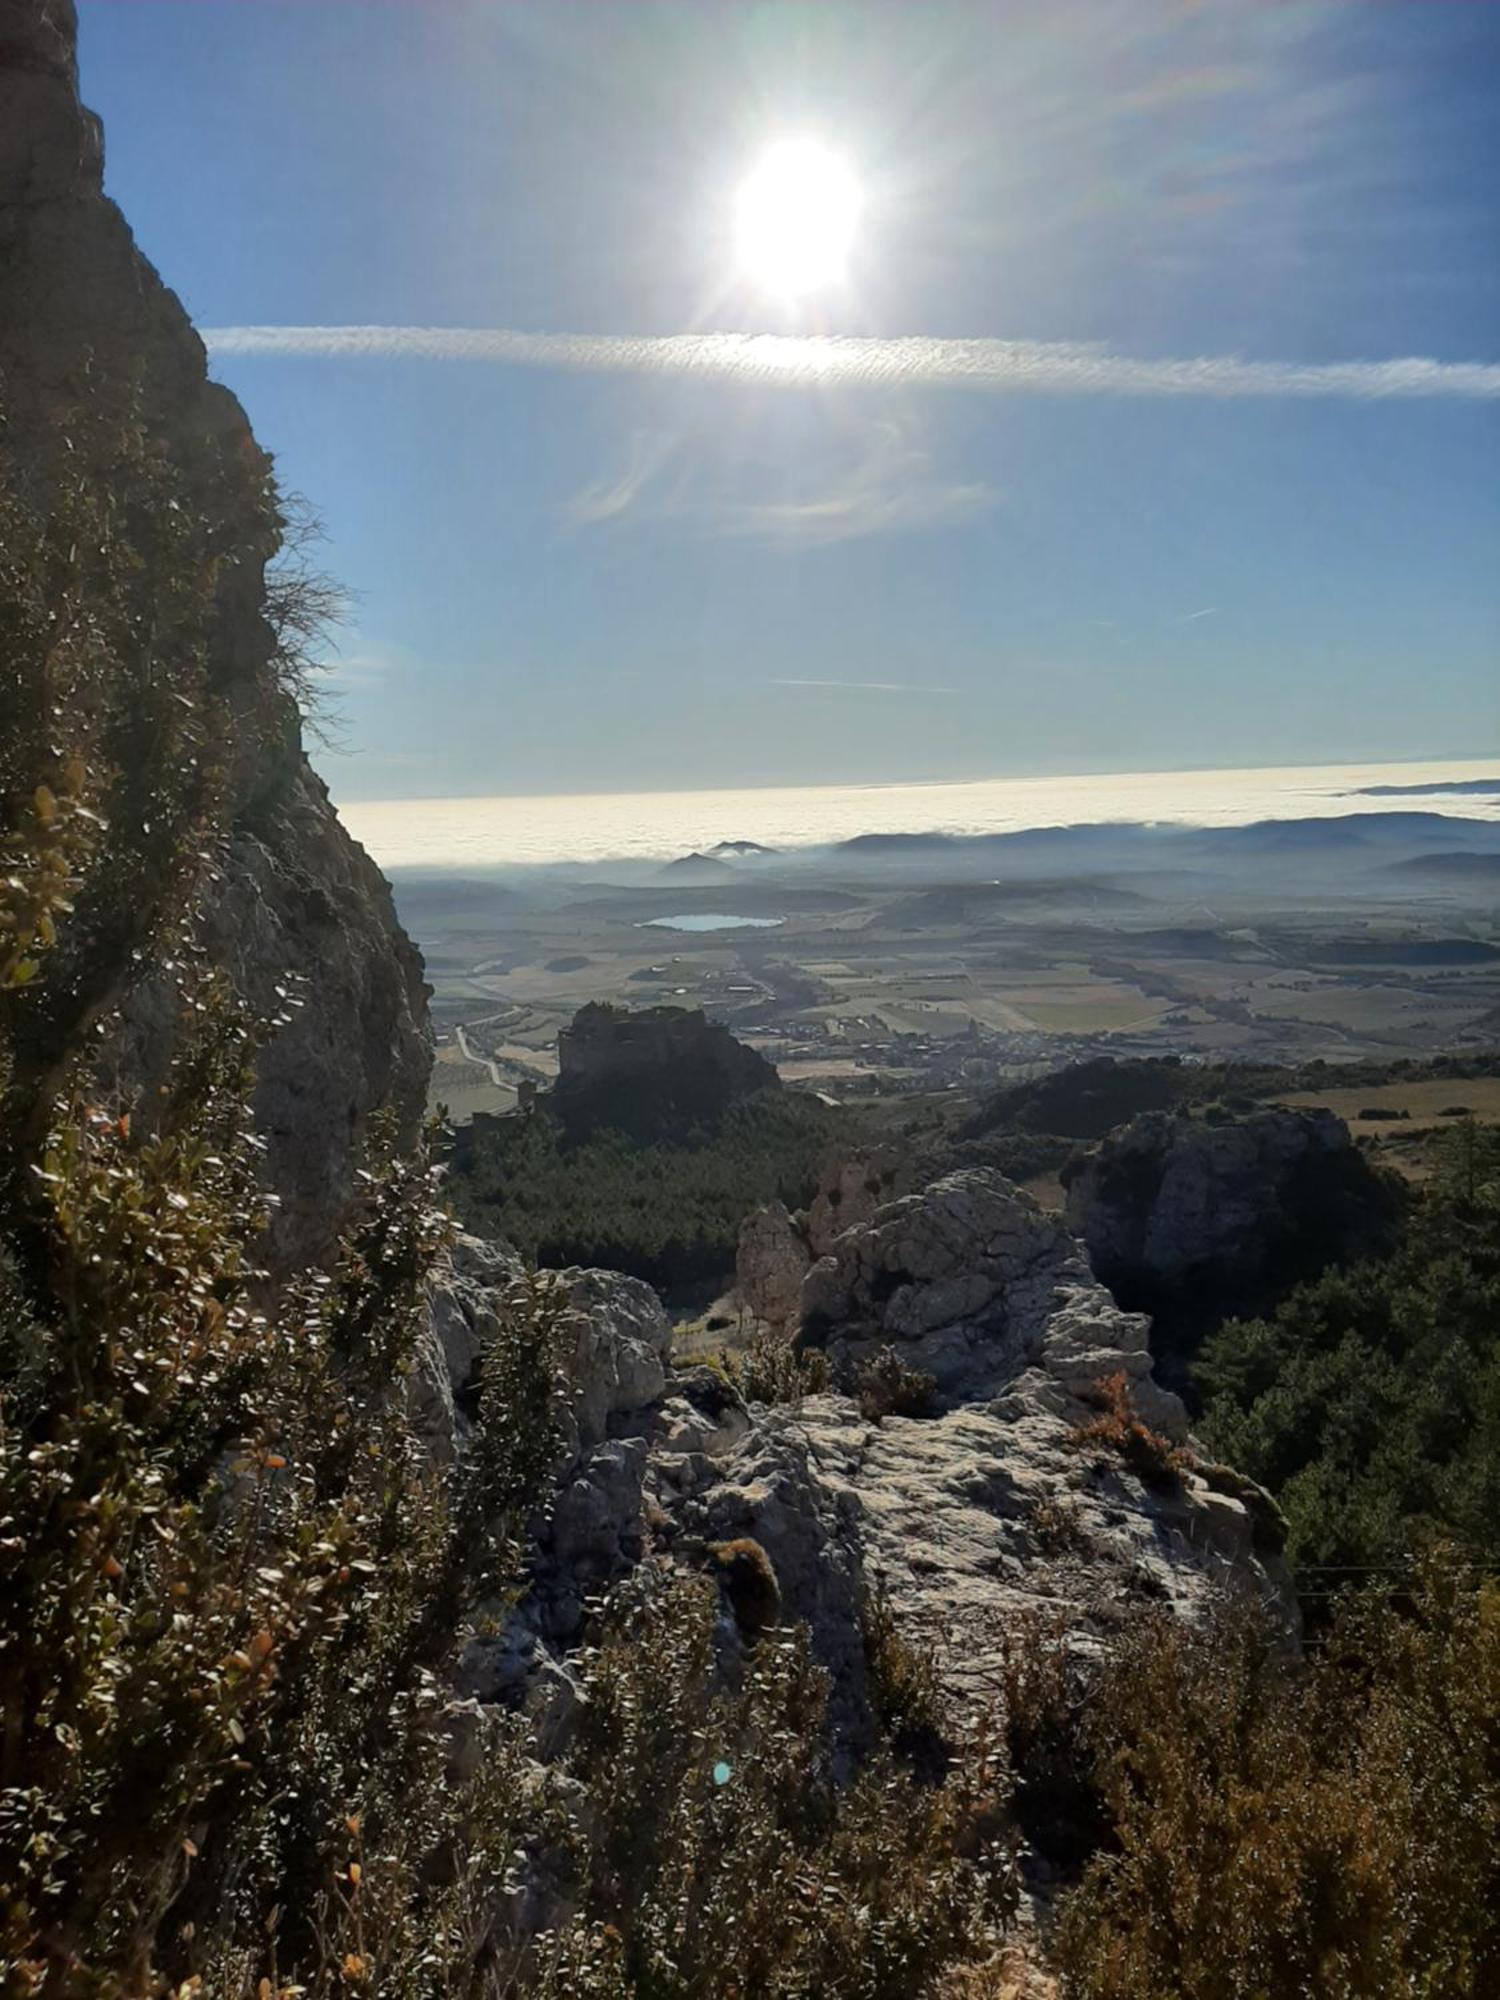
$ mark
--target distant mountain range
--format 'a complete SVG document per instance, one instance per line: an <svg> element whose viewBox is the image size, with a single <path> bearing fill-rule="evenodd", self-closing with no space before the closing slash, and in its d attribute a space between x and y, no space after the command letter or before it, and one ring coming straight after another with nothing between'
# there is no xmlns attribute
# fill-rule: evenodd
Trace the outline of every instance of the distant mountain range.
<svg viewBox="0 0 1500 2000"><path fill-rule="evenodd" d="M1466 795L1475 796L1500 794L1500 777L1494 777L1459 781L1408 785L1382 784L1362 788L1347 795L1355 797L1434 796L1439 795Z"/></svg>
<svg viewBox="0 0 1500 2000"><path fill-rule="evenodd" d="M987 879L1059 879L1082 872L1116 874L1146 870L1235 881L1262 868L1294 864L1299 882L1311 883L1421 862L1432 864L1418 873L1482 877L1491 858L1500 858L1500 822L1428 811L1392 810L1213 827L1176 824L1112 823L1046 827L970 836L947 833L875 833L856 836L822 852L825 861L853 864L884 876L931 875L935 864L956 881L982 872Z"/></svg>

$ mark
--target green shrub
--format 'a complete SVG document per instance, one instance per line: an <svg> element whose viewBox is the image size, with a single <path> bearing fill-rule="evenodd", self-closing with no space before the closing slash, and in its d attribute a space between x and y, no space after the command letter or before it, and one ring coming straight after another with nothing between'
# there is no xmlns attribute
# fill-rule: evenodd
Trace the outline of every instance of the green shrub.
<svg viewBox="0 0 1500 2000"><path fill-rule="evenodd" d="M1438 1166L1391 1255L1298 1287L1272 1318L1229 1322L1208 1341L1195 1366L1195 1381L1207 1407L1199 1431L1215 1456L1240 1468L1274 1494L1288 1520L1288 1554L1317 1585L1316 1570L1389 1562L1425 1540L1451 1536L1479 1559L1500 1550L1500 1135L1468 1123L1445 1135Z"/></svg>
<svg viewBox="0 0 1500 2000"><path fill-rule="evenodd" d="M361 1197L337 1262L270 1295L257 1268L259 1146L248 1108L258 1034L201 956L194 913L224 827L230 684L239 748L285 742L289 717L269 635L261 677L231 654L221 607L252 589L277 527L258 455L180 469L128 401L98 393L0 489L0 1229L0 1941L14 1992L131 1994L200 1978L210 1992L245 1993L285 1972L315 1994L361 1989L374 1949L410 1965L455 1921L452 1884L432 1872L436 1851L469 1852L501 1818L502 1793L458 1818L443 1792L437 1673L460 1640L477 1591L504 1589L519 1526L551 1452L548 1310L523 1299L484 1360L478 1447L456 1473L430 1467L407 1425L404 1380L423 1321L422 1279L448 1228L422 1161L391 1158L373 1131ZM143 958L176 981L179 1018L168 1072L136 1106L114 1099L95 1075L95 1029L106 1031ZM435 1973L403 1975L384 1991L452 1991Z"/></svg>
<svg viewBox="0 0 1500 2000"><path fill-rule="evenodd" d="M812 1661L804 1632L763 1640L750 1654L738 1692L716 1691L712 1669L713 1592L700 1580L677 1578L617 1614L592 1665L574 1769L596 1806L579 1913L535 1960L536 1994L583 2000L649 1995L655 2000L784 2000L816 1994L835 2000L907 2000L947 1964L986 1946L1014 1904L1007 1848L990 1837L1004 1786L1000 1763L981 1742L944 1785L929 1786L881 1757L845 1787L834 1784L823 1725L826 1679Z"/></svg>
<svg viewBox="0 0 1500 2000"><path fill-rule="evenodd" d="M830 1373L827 1357L818 1349L802 1349L791 1330L762 1326L757 1328L743 1350L726 1353L723 1359L726 1374L748 1403L797 1405L805 1395L821 1393L829 1387Z"/></svg>
<svg viewBox="0 0 1500 2000"><path fill-rule="evenodd" d="M1200 1633L1165 1615L1137 1627L1114 1654L1089 1703L1081 1728L1110 1830L1078 1888L1064 1900L1053 1942L1066 1993L1082 2000L1253 2000L1282 1993L1331 2000L1489 1995L1500 1981L1500 1591L1450 1559L1434 1558L1415 1578L1403 1611L1375 1592L1351 1596L1305 1669L1281 1661L1249 1620L1234 1617Z"/></svg>
<svg viewBox="0 0 1500 2000"><path fill-rule="evenodd" d="M936 1381L930 1374L908 1366L892 1346L887 1345L878 1350L856 1373L853 1390L861 1414L869 1421L879 1423L887 1415L922 1417L933 1415L937 1408Z"/></svg>
<svg viewBox="0 0 1500 2000"><path fill-rule="evenodd" d="M944 1710L936 1663L931 1653L914 1645L902 1633L883 1582L869 1594L863 1610L862 1632L872 1703L896 1753L920 1769L931 1771L947 1767L949 1723Z"/></svg>

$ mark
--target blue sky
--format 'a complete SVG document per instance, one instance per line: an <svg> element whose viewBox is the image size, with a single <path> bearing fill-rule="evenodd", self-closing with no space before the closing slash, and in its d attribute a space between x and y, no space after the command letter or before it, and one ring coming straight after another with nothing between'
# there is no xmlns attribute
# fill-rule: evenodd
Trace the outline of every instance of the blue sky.
<svg viewBox="0 0 1500 2000"><path fill-rule="evenodd" d="M836 782L1487 753L1500 746L1500 375L1463 376L1460 364L1500 362L1500 8L1457 0L925 5L476 4L293 0L81 0L83 94L106 121L108 190L203 328L469 328L628 339L723 331L1041 344L1040 386L993 349L968 387L923 362L790 382L601 359L599 344L543 338L523 358L455 358L397 334L358 353L308 354L303 335L221 341L213 364L328 530L327 562L357 595L334 680L344 749L318 759L343 798ZM733 195L769 143L814 135L849 161L865 197L846 278L793 311L735 271ZM1146 395L1121 358L1284 363L1247 394L1240 376ZM1418 397L1384 365L1414 356L1443 365ZM1293 370L1373 364L1298 394Z"/></svg>

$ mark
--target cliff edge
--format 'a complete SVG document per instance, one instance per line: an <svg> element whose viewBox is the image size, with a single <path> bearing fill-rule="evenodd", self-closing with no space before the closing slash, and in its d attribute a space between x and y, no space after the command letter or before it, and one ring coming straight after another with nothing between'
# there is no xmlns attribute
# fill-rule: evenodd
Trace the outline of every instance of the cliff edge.
<svg viewBox="0 0 1500 2000"><path fill-rule="evenodd" d="M233 394L209 379L206 352L178 299L139 250L117 206L104 195L102 130L78 97L74 0L0 0L0 443L8 488L47 508L51 457L74 412L103 405L125 411L152 463L197 510L218 557L206 632L206 680L223 726L218 743L216 844L193 892L197 942L257 1018L283 1018L260 1052L255 1105L268 1189L280 1198L264 1255L278 1273L326 1255L344 1214L371 1113L390 1111L398 1142L417 1134L431 1052L419 955L397 924L387 883L343 827L303 751L297 706L278 664L278 636L267 614L266 570L277 554L281 523L270 465ZM68 1057L95 1023L107 1022L99 1066L112 1083L143 1101L173 1052L179 1011L174 985L157 960L170 891L149 884L94 928L95 950L69 1016L37 1052L38 1073ZM110 809L115 822L130 809L118 797Z"/></svg>

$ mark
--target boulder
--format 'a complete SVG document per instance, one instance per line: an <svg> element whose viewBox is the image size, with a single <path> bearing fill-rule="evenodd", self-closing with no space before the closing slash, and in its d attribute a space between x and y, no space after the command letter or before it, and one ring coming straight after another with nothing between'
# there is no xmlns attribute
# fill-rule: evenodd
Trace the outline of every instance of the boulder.
<svg viewBox="0 0 1500 2000"><path fill-rule="evenodd" d="M611 1271L571 1268L558 1274L566 1297L565 1332L570 1337L565 1369L573 1388L572 1418L580 1450L605 1440L617 1419L631 1418L661 1401L666 1391L672 1327L658 1294L644 1281Z"/></svg>
<svg viewBox="0 0 1500 2000"><path fill-rule="evenodd" d="M777 1201L750 1213L740 1226L736 1258L736 1285L743 1307L757 1319L776 1327L786 1326L799 1315L802 1282L813 1260L807 1239L783 1203Z"/></svg>

